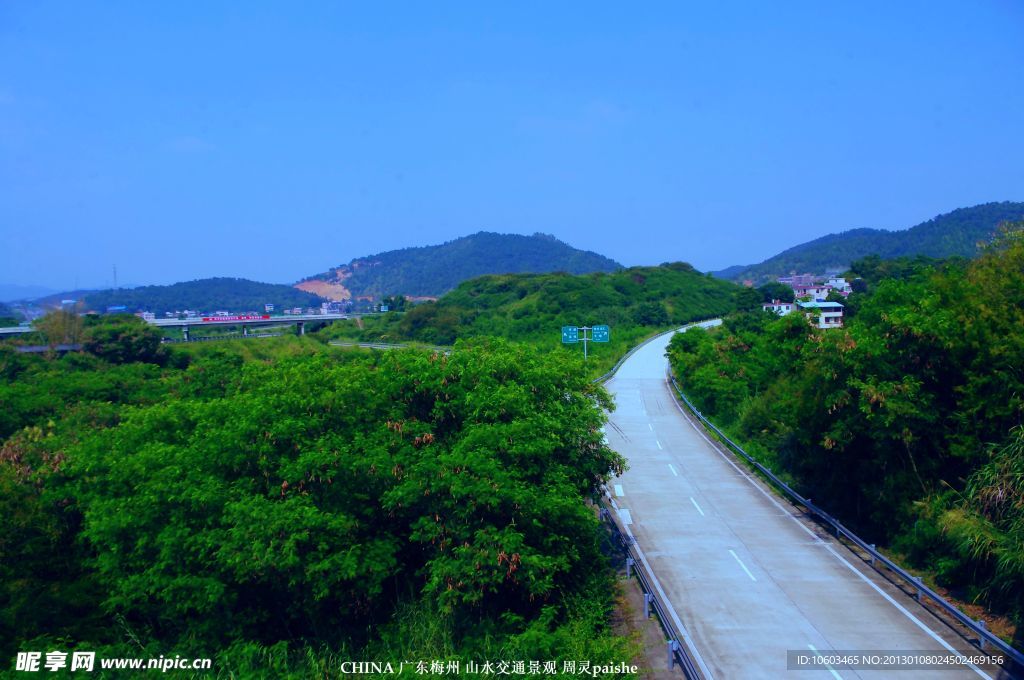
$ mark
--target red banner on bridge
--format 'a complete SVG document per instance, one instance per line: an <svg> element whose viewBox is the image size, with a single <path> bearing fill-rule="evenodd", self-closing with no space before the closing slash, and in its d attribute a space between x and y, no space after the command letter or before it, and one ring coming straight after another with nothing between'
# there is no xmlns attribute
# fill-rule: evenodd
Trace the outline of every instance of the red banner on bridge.
<svg viewBox="0 0 1024 680"><path fill-rule="evenodd" d="M265 320L270 319L270 315L231 315L227 316L222 316L202 317L202 322L214 322L237 321L248 321Z"/></svg>

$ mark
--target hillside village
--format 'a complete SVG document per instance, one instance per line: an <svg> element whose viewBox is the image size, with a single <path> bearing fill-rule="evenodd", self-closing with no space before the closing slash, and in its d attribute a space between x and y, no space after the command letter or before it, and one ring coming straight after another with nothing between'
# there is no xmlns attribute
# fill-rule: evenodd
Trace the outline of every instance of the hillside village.
<svg viewBox="0 0 1024 680"><path fill-rule="evenodd" d="M827 299L833 291L845 298L852 292L852 286L845 278L836 276L821 277L810 274L793 274L789 276L776 278L778 283L792 287L794 302L783 301L775 299L762 305L763 310L773 312L781 316L800 310L819 328L839 328L843 326L844 305L837 301Z"/></svg>

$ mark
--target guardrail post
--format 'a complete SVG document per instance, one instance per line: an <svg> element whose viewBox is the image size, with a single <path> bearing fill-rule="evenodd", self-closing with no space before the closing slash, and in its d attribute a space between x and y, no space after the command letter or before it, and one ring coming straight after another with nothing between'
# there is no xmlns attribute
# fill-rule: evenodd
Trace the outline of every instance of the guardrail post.
<svg viewBox="0 0 1024 680"><path fill-rule="evenodd" d="M919 602L921 602L922 594L922 590L920 586L922 582L922 577L914 576L913 579L918 585L915 595L915 599Z"/></svg>
<svg viewBox="0 0 1024 680"><path fill-rule="evenodd" d="M652 598L651 593L644 593L644 616L645 620L650 618L650 606Z"/></svg>
<svg viewBox="0 0 1024 680"><path fill-rule="evenodd" d="M985 635L980 635L978 640L979 644L979 648L983 651L985 650L986 640ZM979 619L977 622L978 626L983 630L987 630L987 623L983 620Z"/></svg>
<svg viewBox="0 0 1024 680"><path fill-rule="evenodd" d="M875 563L875 556L874 552L876 551L876 544L872 543L870 546L871 551L869 554L869 562L873 567Z"/></svg>
<svg viewBox="0 0 1024 680"><path fill-rule="evenodd" d="M670 671L673 667L675 662L674 654L678 647L678 642L675 640L669 640L667 643L667 666Z"/></svg>
<svg viewBox="0 0 1024 680"><path fill-rule="evenodd" d="M632 569L635 563L632 557L626 557L626 575L628 579L632 576Z"/></svg>

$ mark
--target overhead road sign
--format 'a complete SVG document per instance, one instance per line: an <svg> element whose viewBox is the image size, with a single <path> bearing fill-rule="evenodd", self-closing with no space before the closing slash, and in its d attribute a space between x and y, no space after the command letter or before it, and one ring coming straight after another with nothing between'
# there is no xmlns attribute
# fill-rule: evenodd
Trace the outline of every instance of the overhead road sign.
<svg viewBox="0 0 1024 680"><path fill-rule="evenodd" d="M582 341L584 348L584 358L586 359L588 355L588 342L600 342L607 343L610 339L610 329L608 325L597 325L593 326L562 326L562 343L567 344L574 344Z"/></svg>

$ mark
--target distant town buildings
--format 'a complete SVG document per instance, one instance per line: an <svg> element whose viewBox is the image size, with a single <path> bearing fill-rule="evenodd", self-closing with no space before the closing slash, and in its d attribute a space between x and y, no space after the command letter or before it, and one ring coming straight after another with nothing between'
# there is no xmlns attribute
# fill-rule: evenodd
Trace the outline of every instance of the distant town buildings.
<svg viewBox="0 0 1024 680"><path fill-rule="evenodd" d="M818 277L810 273L800 274L791 273L791 275L786 277L779 277L777 281L795 288L799 286L813 286Z"/></svg>
<svg viewBox="0 0 1024 680"><path fill-rule="evenodd" d="M776 280L782 284L790 286L794 291L794 296L796 300L804 299L814 301L822 301L826 300L830 292L834 291L845 297L852 293L852 288L845 278L833 275L828 277L815 275L807 273L803 274L792 273L790 276L780 277Z"/></svg>

